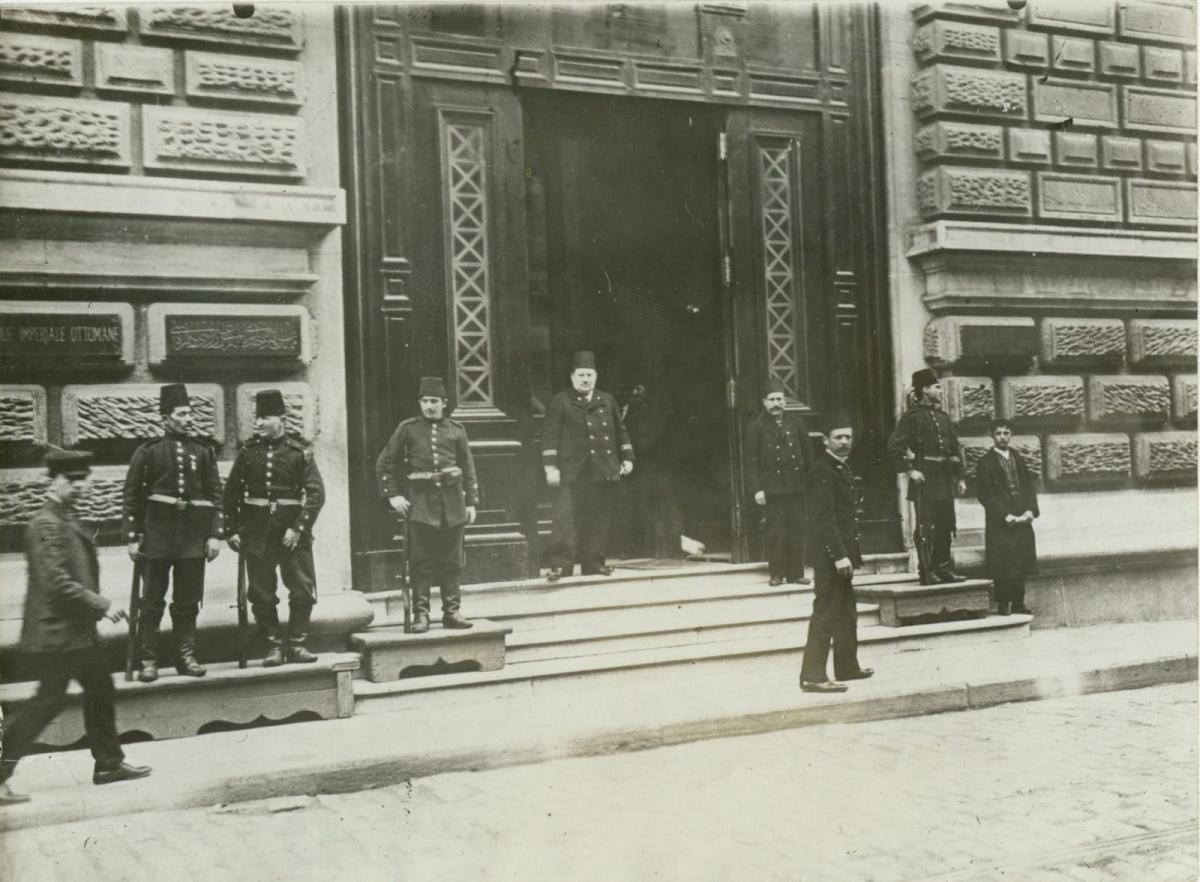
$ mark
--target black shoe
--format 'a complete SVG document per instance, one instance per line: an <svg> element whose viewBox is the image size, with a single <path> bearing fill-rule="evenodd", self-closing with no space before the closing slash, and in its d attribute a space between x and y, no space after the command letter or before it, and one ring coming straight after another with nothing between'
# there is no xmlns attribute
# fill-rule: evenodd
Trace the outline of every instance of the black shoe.
<svg viewBox="0 0 1200 882"><path fill-rule="evenodd" d="M1021 604L1022 605L1017 605L1012 608L1013 613L1021 615L1031 615L1035 614L1033 610Z"/></svg>
<svg viewBox="0 0 1200 882"><path fill-rule="evenodd" d="M121 781L143 778L151 774L152 770L149 766L136 766L123 762L113 769L103 770L96 769L93 774L93 784L100 785L114 783Z"/></svg>
<svg viewBox="0 0 1200 882"><path fill-rule="evenodd" d="M1010 604L1006 602L998 603L997 608L998 615L1002 616L1006 616L1010 615Z"/></svg>
<svg viewBox="0 0 1200 882"><path fill-rule="evenodd" d="M823 682L812 682L800 681L800 689L805 692L826 693L842 693L848 691L848 687L845 684L835 681L828 680Z"/></svg>
<svg viewBox="0 0 1200 882"><path fill-rule="evenodd" d="M874 671L870 668L861 668L858 672L842 676L839 675L838 679L843 681L867 679L873 676Z"/></svg>
<svg viewBox="0 0 1200 882"><path fill-rule="evenodd" d="M784 579L777 577L771 577L769 580L768 585L774 587L784 584Z"/></svg>
<svg viewBox="0 0 1200 882"><path fill-rule="evenodd" d="M302 644L288 645L286 652L286 658L289 663L293 663L306 664L318 662L318 656L307 650Z"/></svg>
<svg viewBox="0 0 1200 882"><path fill-rule="evenodd" d="M955 573L948 568L937 570L935 576L935 584L958 583L967 581L967 577Z"/></svg>
<svg viewBox="0 0 1200 882"><path fill-rule="evenodd" d="M443 615L442 622L443 628L455 630L464 630L472 628L474 624L462 617L460 613L456 611L455 612Z"/></svg>
<svg viewBox="0 0 1200 882"><path fill-rule="evenodd" d="M560 567L554 567L549 570L547 577L548 581L555 582L561 579L565 574L564 569Z"/></svg>
<svg viewBox="0 0 1200 882"><path fill-rule="evenodd" d="M599 567L582 570L582 575L586 576L590 575L611 576L614 571L614 567L603 565Z"/></svg>
<svg viewBox="0 0 1200 882"><path fill-rule="evenodd" d="M29 802L32 798L28 795L19 793L12 791L6 783L0 783L0 806L15 805Z"/></svg>
<svg viewBox="0 0 1200 882"><path fill-rule="evenodd" d="M805 585L812 584L812 580L805 577L801 577L797 578L794 578L786 580L792 584L801 584Z"/></svg>
<svg viewBox="0 0 1200 882"><path fill-rule="evenodd" d="M176 670L179 675L199 678L206 675L207 669L199 664L193 656L183 656L176 662Z"/></svg>
<svg viewBox="0 0 1200 882"><path fill-rule="evenodd" d="M423 612L418 612L412 624L412 633L427 633L430 629L430 620L428 614Z"/></svg>
<svg viewBox="0 0 1200 882"><path fill-rule="evenodd" d="M281 666L285 664L284 651L282 645L272 645L263 661L263 667L271 668Z"/></svg>
<svg viewBox="0 0 1200 882"><path fill-rule="evenodd" d="M138 681L145 683L151 683L160 678L159 670L156 659L143 661L141 670L138 674Z"/></svg>

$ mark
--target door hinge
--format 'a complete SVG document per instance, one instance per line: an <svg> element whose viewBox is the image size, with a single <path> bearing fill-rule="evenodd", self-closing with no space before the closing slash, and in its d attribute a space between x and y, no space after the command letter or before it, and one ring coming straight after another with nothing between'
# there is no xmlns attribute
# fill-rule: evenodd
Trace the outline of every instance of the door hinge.
<svg viewBox="0 0 1200 882"><path fill-rule="evenodd" d="M723 275L723 281L726 286L730 285L731 281L731 260L730 256L727 252L723 257L722 265Z"/></svg>
<svg viewBox="0 0 1200 882"><path fill-rule="evenodd" d="M726 391L727 397L727 404L728 408L733 409L737 407L737 385L735 377L727 380L727 387Z"/></svg>
<svg viewBox="0 0 1200 882"><path fill-rule="evenodd" d="M719 156L720 161L726 161L728 154L728 148L727 133L721 131L718 138Z"/></svg>

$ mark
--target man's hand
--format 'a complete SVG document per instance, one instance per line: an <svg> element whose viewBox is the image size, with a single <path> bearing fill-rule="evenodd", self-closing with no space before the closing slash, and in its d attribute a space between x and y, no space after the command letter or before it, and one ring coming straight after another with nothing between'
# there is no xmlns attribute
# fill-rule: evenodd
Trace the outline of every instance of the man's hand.
<svg viewBox="0 0 1200 882"><path fill-rule="evenodd" d="M104 615L105 618L111 622L116 623L127 619L128 617L127 611L122 607L112 605Z"/></svg>
<svg viewBox="0 0 1200 882"><path fill-rule="evenodd" d="M966 494L966 481L963 479L958 479L956 483L957 495L962 496Z"/></svg>
<svg viewBox="0 0 1200 882"><path fill-rule="evenodd" d="M301 534L292 528L288 528L285 532L282 540L283 544L287 550L291 551L295 550L301 538Z"/></svg>
<svg viewBox="0 0 1200 882"><path fill-rule="evenodd" d="M1027 510L1021 517L1024 523L1031 523L1035 516L1032 511Z"/></svg>
<svg viewBox="0 0 1200 882"><path fill-rule="evenodd" d="M761 506L764 506L766 502L765 491L759 490L754 495L754 499L755 503Z"/></svg>
<svg viewBox="0 0 1200 882"><path fill-rule="evenodd" d="M1007 524L1018 524L1023 522L1023 516L1019 516L1011 514L1007 514L1005 520Z"/></svg>
<svg viewBox="0 0 1200 882"><path fill-rule="evenodd" d="M925 482L925 477L922 472L914 468L909 470L908 475L910 481L919 484Z"/></svg>
<svg viewBox="0 0 1200 882"><path fill-rule="evenodd" d="M142 559L142 555L140 543L136 541L132 541L128 543L127 548L130 559L136 563Z"/></svg>
<svg viewBox="0 0 1200 882"><path fill-rule="evenodd" d="M205 551L206 560L210 562L216 559L220 551L219 539L211 537L206 540Z"/></svg>
<svg viewBox="0 0 1200 882"><path fill-rule="evenodd" d="M410 503L402 494L389 498L389 503L393 510L403 516L407 516Z"/></svg>
<svg viewBox="0 0 1200 882"><path fill-rule="evenodd" d="M844 577L852 576L853 570L853 565L848 557L844 557L835 561L835 568L838 574Z"/></svg>
<svg viewBox="0 0 1200 882"><path fill-rule="evenodd" d="M476 521L477 511L475 506L467 506L466 509L467 524L470 525Z"/></svg>
<svg viewBox="0 0 1200 882"><path fill-rule="evenodd" d="M227 539L227 543L232 550L239 553L241 547L240 534L232 534Z"/></svg>
<svg viewBox="0 0 1200 882"><path fill-rule="evenodd" d="M620 476L628 476L633 470L634 465L632 461L628 460L622 460L620 467Z"/></svg>
<svg viewBox="0 0 1200 882"><path fill-rule="evenodd" d="M559 487L561 480L561 475L559 469L548 465L545 469L546 480L549 487L554 488Z"/></svg>

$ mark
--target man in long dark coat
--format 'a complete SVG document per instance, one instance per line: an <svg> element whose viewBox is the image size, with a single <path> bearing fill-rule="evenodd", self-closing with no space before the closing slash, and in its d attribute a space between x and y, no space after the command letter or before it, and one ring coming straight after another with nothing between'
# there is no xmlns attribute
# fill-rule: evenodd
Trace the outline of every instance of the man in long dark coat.
<svg viewBox="0 0 1200 882"><path fill-rule="evenodd" d="M479 495L477 477L465 426L444 416L447 399L445 384L441 377L423 377L420 382L419 401L421 416L401 421L377 459L376 472L381 495L397 513L409 519L408 538L415 612L412 631L420 634L429 630L431 589L435 578L440 590L443 628L468 629L474 626L460 614L464 529L475 521Z"/></svg>
<svg viewBox="0 0 1200 882"><path fill-rule="evenodd" d="M24 533L28 580L20 645L41 675L36 695L20 705L5 727L0 774L0 806L29 801L29 796L12 792L7 783L22 756L63 708L71 679L78 681L83 689L84 724L94 761L93 783L100 785L147 776L152 769L127 764L116 729L112 678L95 624L103 617L115 623L127 618L126 610L99 594L99 567L93 541L77 520L73 505L86 490L91 454L74 451L53 451L44 458L51 480L45 505L30 521Z"/></svg>
<svg viewBox="0 0 1200 882"><path fill-rule="evenodd" d="M575 352L571 377L572 389L552 396L543 425L543 464L548 485L557 491L554 508L551 544L547 554L550 582L572 572L577 561L584 575L611 575L613 569L605 564L614 492L620 477L633 471L634 451L615 399L609 394L595 388L597 377L593 352Z"/></svg>
<svg viewBox="0 0 1200 882"><path fill-rule="evenodd" d="M763 402L763 411L747 426L745 454L747 489L757 505L765 507L767 527L766 546L769 580L772 587L786 582L806 583L804 564L804 492L808 469L812 461L811 445L805 424L800 416L786 414L786 391L781 381L772 377L768 382Z"/></svg>
<svg viewBox="0 0 1200 882"><path fill-rule="evenodd" d="M982 456L976 466L977 497L985 509L985 534L987 571L994 584L999 614L1032 614L1024 602L1026 579L1036 568L1036 546L1032 521L1040 515L1036 491L1028 465L1017 451L1010 448L1012 428L1008 420L998 419L989 424L994 447Z"/></svg>

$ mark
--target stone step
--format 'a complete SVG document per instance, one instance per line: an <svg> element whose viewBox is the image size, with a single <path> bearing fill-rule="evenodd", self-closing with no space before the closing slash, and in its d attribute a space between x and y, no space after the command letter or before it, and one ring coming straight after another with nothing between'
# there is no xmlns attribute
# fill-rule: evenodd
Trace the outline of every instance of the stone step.
<svg viewBox="0 0 1200 882"><path fill-rule="evenodd" d="M406 633L402 626L376 628L351 636L350 644L363 655L362 671L369 681L379 682L452 671L457 672L493 671L501 669L506 663L506 638L512 629L486 620L475 620L472 628L460 630L446 629L438 622L425 633Z"/></svg>
<svg viewBox="0 0 1200 882"><path fill-rule="evenodd" d="M858 598L879 604L880 619L883 624L894 627L918 617L952 613L986 613L990 607L992 583L985 579L968 579L962 582L922 585L917 582L903 582L864 584L861 588L855 587Z"/></svg>

